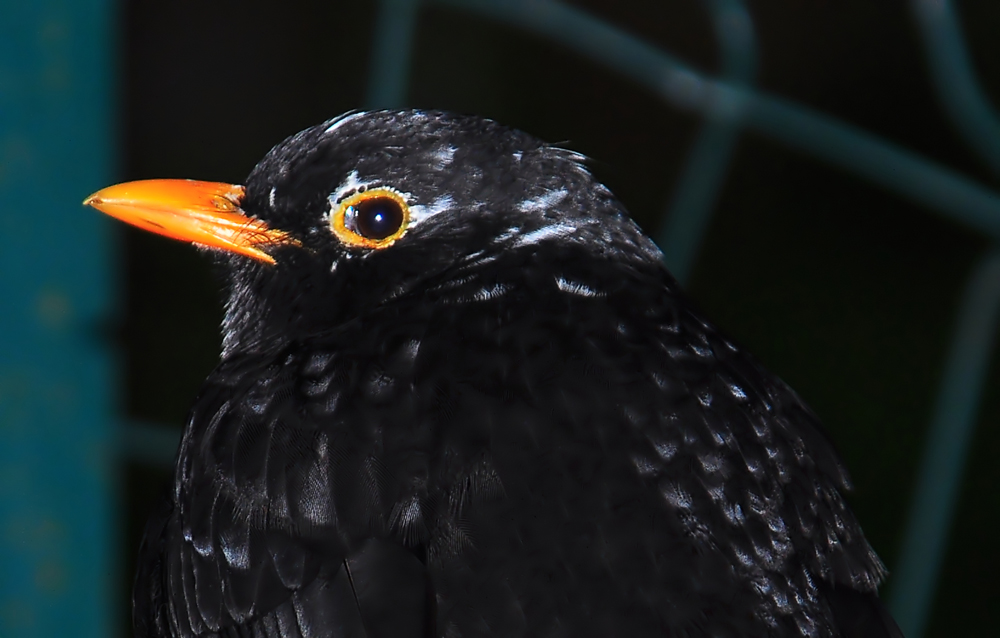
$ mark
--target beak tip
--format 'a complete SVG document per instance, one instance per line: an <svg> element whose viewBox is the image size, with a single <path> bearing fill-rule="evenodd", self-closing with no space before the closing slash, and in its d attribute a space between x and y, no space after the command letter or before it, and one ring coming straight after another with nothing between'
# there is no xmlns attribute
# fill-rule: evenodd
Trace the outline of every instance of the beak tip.
<svg viewBox="0 0 1000 638"><path fill-rule="evenodd" d="M96 194L92 194L82 201L82 205L87 206L91 206L95 207L100 204L102 200Z"/></svg>

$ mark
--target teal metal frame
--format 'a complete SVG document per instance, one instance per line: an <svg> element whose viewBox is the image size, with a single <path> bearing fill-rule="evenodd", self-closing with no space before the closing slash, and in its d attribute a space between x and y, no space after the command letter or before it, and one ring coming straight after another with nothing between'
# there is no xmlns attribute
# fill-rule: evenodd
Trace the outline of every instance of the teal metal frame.
<svg viewBox="0 0 1000 638"><path fill-rule="evenodd" d="M71 635L75 638L107 638L116 632L118 615L113 599L119 589L114 435L116 367L104 330L115 311L113 265L117 251L108 219L81 213L81 197L113 179L112 56L114 5L109 0L36 1L0 3L0 220L5 238L0 255L0 324L0 637L41 638Z"/></svg>

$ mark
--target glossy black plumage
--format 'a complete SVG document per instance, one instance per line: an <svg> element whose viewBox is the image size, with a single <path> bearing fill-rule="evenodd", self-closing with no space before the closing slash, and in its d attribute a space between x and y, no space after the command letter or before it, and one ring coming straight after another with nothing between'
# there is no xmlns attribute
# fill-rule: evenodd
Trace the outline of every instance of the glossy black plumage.
<svg viewBox="0 0 1000 638"><path fill-rule="evenodd" d="M222 360L197 399L180 448L173 491L147 530L134 597L137 636L395 637L464 636L899 636L874 594L885 571L842 498L849 479L813 415L794 393L692 310L662 265L657 250L572 154L486 120L429 112L355 113L300 133L273 149L248 178L243 209L302 243L273 248L274 266L237 256L223 256L231 281ZM328 229L330 207L362 185L399 190L414 211L409 229L393 246L378 250L342 246Z"/></svg>

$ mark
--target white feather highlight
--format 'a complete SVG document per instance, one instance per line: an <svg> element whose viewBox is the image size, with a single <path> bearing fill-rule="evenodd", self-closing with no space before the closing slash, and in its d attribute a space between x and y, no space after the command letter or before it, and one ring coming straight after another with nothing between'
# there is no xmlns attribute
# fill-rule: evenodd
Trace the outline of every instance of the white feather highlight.
<svg viewBox="0 0 1000 638"><path fill-rule="evenodd" d="M410 220L409 225L411 228L438 214L451 210L455 205L454 199L449 195L445 195L426 205L416 205L410 206Z"/></svg>
<svg viewBox="0 0 1000 638"><path fill-rule="evenodd" d="M515 243L516 246L522 246L536 244L544 240L551 239L556 239L565 237L576 231L575 227L567 224L554 224L530 232L519 237Z"/></svg>
<svg viewBox="0 0 1000 638"><path fill-rule="evenodd" d="M584 297L603 297L605 294L581 283L569 281L561 277L556 277L556 284L560 291Z"/></svg>
<svg viewBox="0 0 1000 638"><path fill-rule="evenodd" d="M324 134L331 134L346 123L363 116L368 113L361 111L359 112L351 113L336 119L332 122L330 124L325 131Z"/></svg>
<svg viewBox="0 0 1000 638"><path fill-rule="evenodd" d="M517 205L518 211L525 212L542 211L550 208L561 201L568 195L568 191L564 189L550 191L540 196L524 200Z"/></svg>

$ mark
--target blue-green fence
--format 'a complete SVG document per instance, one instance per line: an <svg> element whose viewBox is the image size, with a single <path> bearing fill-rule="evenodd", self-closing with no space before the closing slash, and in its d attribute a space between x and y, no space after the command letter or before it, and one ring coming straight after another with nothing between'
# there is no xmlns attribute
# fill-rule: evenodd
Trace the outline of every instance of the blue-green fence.
<svg viewBox="0 0 1000 638"><path fill-rule="evenodd" d="M6 637L108 637L116 626L119 558L116 546L114 400L117 385L115 362L104 333L114 310L113 264L116 257L110 221L80 214L80 197L113 179L112 155L116 146L112 127L113 5L106 0L54 1L0 2L0 225L5 238L0 257L0 635Z"/></svg>
<svg viewBox="0 0 1000 638"><path fill-rule="evenodd" d="M753 20L742 0L704 0L713 20L723 65L722 75L713 78L678 61L667 53L580 10L559 2L540 0L434 0L438 4L491 17L559 43L651 89L676 108L700 112L705 119L657 236L671 270L683 282L688 276L730 160L734 142L743 128L751 129L835 165L994 238L1000 239L1000 196L967 177L897 145L843 122L752 87L755 57ZM991 253L972 271L958 314L918 477L889 604L906 636L922 638L929 615L992 351L1000 303L1000 253ZM947 0L911 0L937 91L960 135L995 171L1000 172L1000 121L976 82L953 7ZM385 0L382 4L382 25L373 60L370 107L398 106L405 103L406 79L417 1Z"/></svg>

